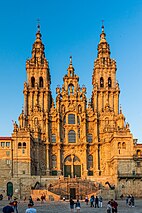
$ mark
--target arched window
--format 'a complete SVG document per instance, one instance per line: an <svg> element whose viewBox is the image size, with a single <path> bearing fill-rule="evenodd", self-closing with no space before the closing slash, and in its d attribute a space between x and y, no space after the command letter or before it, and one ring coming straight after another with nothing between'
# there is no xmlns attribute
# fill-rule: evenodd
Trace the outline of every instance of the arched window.
<svg viewBox="0 0 142 213"><path fill-rule="evenodd" d="M22 145L20 141L18 144L18 149L21 149L22 147Z"/></svg>
<svg viewBox="0 0 142 213"><path fill-rule="evenodd" d="M31 77L31 87L35 87L35 78L33 77Z"/></svg>
<svg viewBox="0 0 142 213"><path fill-rule="evenodd" d="M39 80L39 87L43 87L43 77L40 77Z"/></svg>
<svg viewBox="0 0 142 213"><path fill-rule="evenodd" d="M93 168L93 157L94 156L90 155L88 157L88 169Z"/></svg>
<svg viewBox="0 0 142 213"><path fill-rule="evenodd" d="M75 143L76 141L76 134L74 130L70 130L68 134L68 142L71 143Z"/></svg>
<svg viewBox="0 0 142 213"><path fill-rule="evenodd" d="M69 114L68 117L68 124L75 124L75 115L73 114Z"/></svg>
<svg viewBox="0 0 142 213"><path fill-rule="evenodd" d="M122 149L126 149L126 143L124 141L122 144Z"/></svg>
<svg viewBox="0 0 142 213"><path fill-rule="evenodd" d="M141 156L141 150L137 150L137 156Z"/></svg>
<svg viewBox="0 0 142 213"><path fill-rule="evenodd" d="M56 135L54 134L52 134L51 138L51 142L54 143L56 143Z"/></svg>
<svg viewBox="0 0 142 213"><path fill-rule="evenodd" d="M92 134L88 134L87 137L87 141L88 143L92 143Z"/></svg>
<svg viewBox="0 0 142 213"><path fill-rule="evenodd" d="M52 168L56 168L57 166L57 160L56 155L52 155Z"/></svg>
<svg viewBox="0 0 142 213"><path fill-rule="evenodd" d="M111 87L112 85L111 77L109 77L108 80L108 87Z"/></svg>
<svg viewBox="0 0 142 213"><path fill-rule="evenodd" d="M23 142L23 148L27 149L26 148L26 144L27 143Z"/></svg>
<svg viewBox="0 0 142 213"><path fill-rule="evenodd" d="M104 80L102 76L100 79L100 87L104 87Z"/></svg>
<svg viewBox="0 0 142 213"><path fill-rule="evenodd" d="M118 149L121 149L121 144L122 143L118 142Z"/></svg>
<svg viewBox="0 0 142 213"><path fill-rule="evenodd" d="M74 88L73 84L69 84L68 89L68 93L69 95L74 93Z"/></svg>

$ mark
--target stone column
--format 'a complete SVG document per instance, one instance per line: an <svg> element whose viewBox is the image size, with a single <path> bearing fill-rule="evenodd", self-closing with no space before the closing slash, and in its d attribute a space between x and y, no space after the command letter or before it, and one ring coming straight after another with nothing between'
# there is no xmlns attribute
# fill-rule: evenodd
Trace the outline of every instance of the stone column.
<svg viewBox="0 0 142 213"><path fill-rule="evenodd" d="M49 162L49 144L50 143L46 142L46 175L50 175L50 171Z"/></svg>
<svg viewBox="0 0 142 213"><path fill-rule="evenodd" d="M61 152L60 145L58 145L57 152L57 175L60 176L61 174Z"/></svg>
<svg viewBox="0 0 142 213"><path fill-rule="evenodd" d="M74 155L71 155L71 177L72 179L74 174L73 173L73 161Z"/></svg>
<svg viewBox="0 0 142 213"><path fill-rule="evenodd" d="M114 94L114 111L116 115L118 114L119 106L119 95L117 90Z"/></svg>
<svg viewBox="0 0 142 213"><path fill-rule="evenodd" d="M24 112L26 116L28 114L27 110L28 102L27 95L27 91L24 91Z"/></svg>

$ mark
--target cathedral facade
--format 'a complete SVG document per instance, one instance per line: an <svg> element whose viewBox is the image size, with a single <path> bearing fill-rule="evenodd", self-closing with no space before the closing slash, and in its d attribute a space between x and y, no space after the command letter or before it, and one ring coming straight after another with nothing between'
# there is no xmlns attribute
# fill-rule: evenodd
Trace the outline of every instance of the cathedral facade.
<svg viewBox="0 0 142 213"><path fill-rule="evenodd" d="M50 87L51 79L48 61L45 56L43 43L42 42L40 28L38 25L35 41L32 48L32 57L26 61L26 66L27 80L24 84L24 108L18 119L19 123L14 122L14 128L11 137L0 137L1 147L0 146L1 176L0 186L2 191L8 194L10 190L20 192L21 196L30 191L31 187L38 182L43 183L47 182L46 186L53 184L54 180L61 178L64 182L66 179L79 180L88 180L93 183L99 183L99 185L105 188L107 183L117 191L118 195L123 194L131 193L138 197L142 192L142 188L141 184L142 178L142 146L134 139L129 127L129 123L125 123L125 118L119 105L119 98L120 90L118 82L116 80L116 61L110 58L110 48L107 42L103 25L97 50L97 57L95 61L92 76L92 95L90 101L87 102L85 86L80 87L79 82L79 78L75 72L71 56L67 72L63 78L62 87L56 87L56 101L53 100Z"/></svg>

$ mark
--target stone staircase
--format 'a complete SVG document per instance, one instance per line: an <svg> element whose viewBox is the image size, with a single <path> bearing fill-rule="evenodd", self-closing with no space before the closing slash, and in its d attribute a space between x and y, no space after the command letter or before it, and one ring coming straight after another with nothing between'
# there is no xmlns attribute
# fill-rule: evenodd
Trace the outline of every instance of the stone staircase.
<svg viewBox="0 0 142 213"><path fill-rule="evenodd" d="M86 195L93 193L97 194L96 193L100 188L100 186L94 184L94 181L86 180L88 179L83 180L79 178L61 178L63 179L59 179L55 184L50 184L48 188L48 192L49 191L55 194L60 195L60 198L66 197L66 199L69 199L71 195L71 189L74 189L75 191L75 198L79 197L80 199L84 199Z"/></svg>
<svg viewBox="0 0 142 213"><path fill-rule="evenodd" d="M31 193L32 199L35 201L41 200L41 196L44 195L45 195L46 201L59 201L60 199L60 195L58 195L49 191L45 189L41 189L40 191L40 189L38 190L34 189L36 190L32 190Z"/></svg>

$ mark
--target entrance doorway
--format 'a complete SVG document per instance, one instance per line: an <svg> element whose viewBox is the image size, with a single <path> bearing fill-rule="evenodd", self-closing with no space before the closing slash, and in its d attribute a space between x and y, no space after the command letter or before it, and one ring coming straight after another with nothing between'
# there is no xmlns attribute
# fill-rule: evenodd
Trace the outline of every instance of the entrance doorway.
<svg viewBox="0 0 142 213"><path fill-rule="evenodd" d="M74 188L70 188L70 198L76 199L76 189Z"/></svg>
<svg viewBox="0 0 142 213"><path fill-rule="evenodd" d="M7 196L13 196L13 183L12 182L8 182L7 185Z"/></svg>
<svg viewBox="0 0 142 213"><path fill-rule="evenodd" d="M80 160L77 156L73 155L70 155L66 157L64 161L64 177L66 177L70 176L72 178L77 177L81 177L81 164Z"/></svg>

